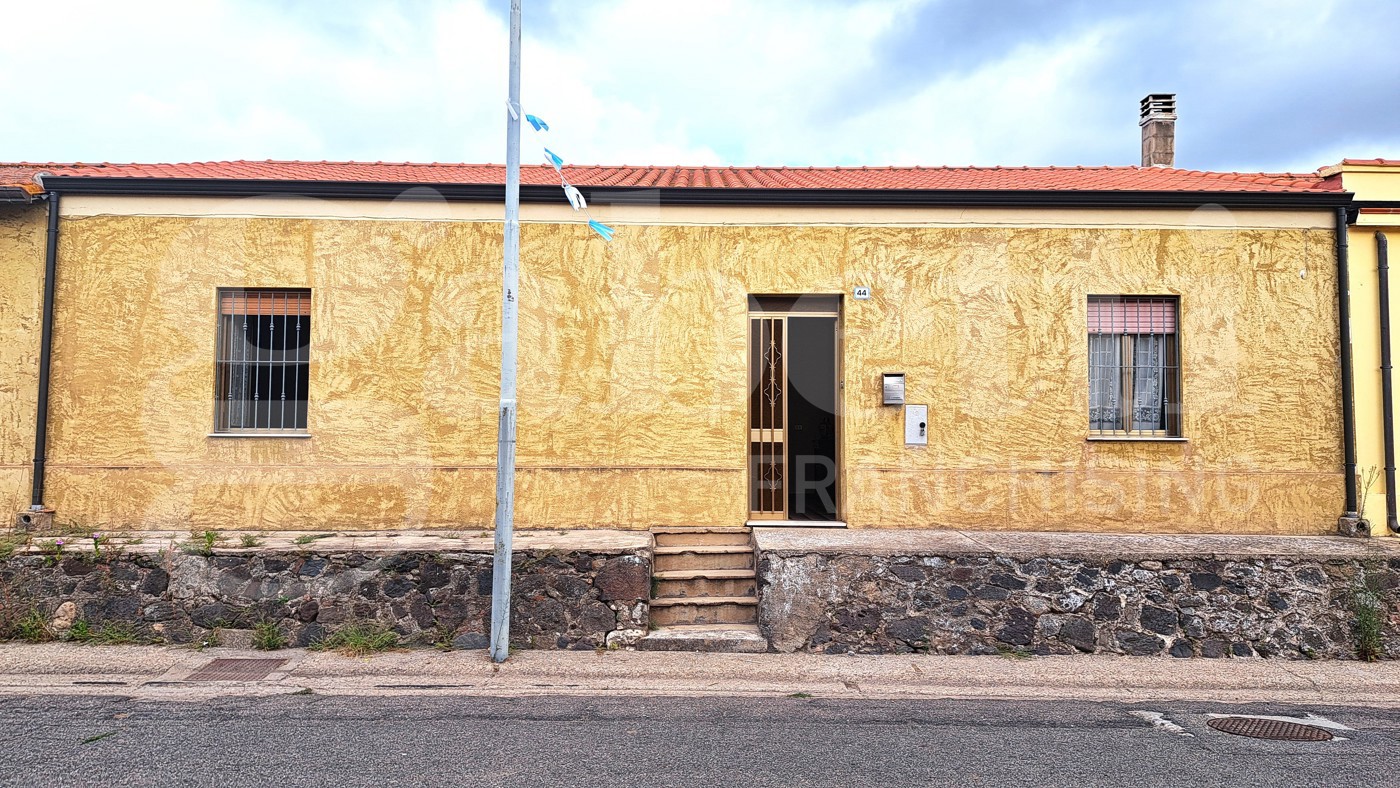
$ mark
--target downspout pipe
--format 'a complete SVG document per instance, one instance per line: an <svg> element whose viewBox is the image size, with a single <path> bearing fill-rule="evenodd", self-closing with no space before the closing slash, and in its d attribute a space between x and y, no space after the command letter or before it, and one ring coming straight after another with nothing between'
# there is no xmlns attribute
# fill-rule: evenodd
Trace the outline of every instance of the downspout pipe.
<svg viewBox="0 0 1400 788"><path fill-rule="evenodd" d="M1393 405L1392 367L1388 275L1388 238L1384 232L1377 231L1375 235L1378 267L1380 344L1383 421L1384 467L1386 491L1386 523L1391 533L1400 533L1400 520L1397 516L1395 444Z"/></svg>
<svg viewBox="0 0 1400 788"><path fill-rule="evenodd" d="M1358 516L1358 491L1356 447L1355 439L1354 390L1349 294L1348 247L1348 209L1339 206L1335 211L1335 234L1337 269L1339 318L1342 413L1345 485L1345 508L1342 518L1355 520Z"/></svg>
<svg viewBox="0 0 1400 788"><path fill-rule="evenodd" d="M48 204L48 220L46 244L37 405L31 503L30 510L35 511L43 510L50 379L55 292L56 265L59 236L59 194L50 190L46 197Z"/></svg>

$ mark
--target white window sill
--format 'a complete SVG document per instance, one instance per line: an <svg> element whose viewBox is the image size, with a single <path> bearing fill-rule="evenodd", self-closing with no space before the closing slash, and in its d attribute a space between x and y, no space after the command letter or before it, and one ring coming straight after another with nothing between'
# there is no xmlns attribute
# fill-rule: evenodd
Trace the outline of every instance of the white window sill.
<svg viewBox="0 0 1400 788"><path fill-rule="evenodd" d="M272 438L305 439L313 437L311 433L303 431L265 432L216 432L208 433L207 438Z"/></svg>
<svg viewBox="0 0 1400 788"><path fill-rule="evenodd" d="M1086 441L1093 442L1153 442L1184 443L1188 442L1188 438L1182 437L1143 435L1121 435L1106 434L1102 435L1090 435L1086 437Z"/></svg>

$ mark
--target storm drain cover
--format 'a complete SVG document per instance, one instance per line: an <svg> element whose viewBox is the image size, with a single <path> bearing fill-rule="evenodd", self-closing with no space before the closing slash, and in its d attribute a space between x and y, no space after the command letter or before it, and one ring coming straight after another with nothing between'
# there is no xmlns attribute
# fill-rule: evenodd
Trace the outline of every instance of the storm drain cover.
<svg viewBox="0 0 1400 788"><path fill-rule="evenodd" d="M1312 742L1330 741L1333 737L1332 733L1319 727L1285 721L1243 717L1222 717L1210 719L1207 723L1210 728L1229 734L1269 740Z"/></svg>
<svg viewBox="0 0 1400 788"><path fill-rule="evenodd" d="M186 681L255 681L267 678L269 674L286 663L287 659L253 659L219 658L213 660L190 675Z"/></svg>

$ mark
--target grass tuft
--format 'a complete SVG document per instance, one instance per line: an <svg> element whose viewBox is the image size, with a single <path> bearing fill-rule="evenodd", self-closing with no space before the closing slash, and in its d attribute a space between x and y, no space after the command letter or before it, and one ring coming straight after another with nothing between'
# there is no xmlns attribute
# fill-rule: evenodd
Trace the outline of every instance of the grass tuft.
<svg viewBox="0 0 1400 788"><path fill-rule="evenodd" d="M255 649L262 650L278 650L286 647L288 641L278 628L275 622L269 621L263 621L255 624L253 628L252 644Z"/></svg>
<svg viewBox="0 0 1400 788"><path fill-rule="evenodd" d="M399 637L380 622L355 622L346 625L312 644L311 650L320 651L336 651L349 656L365 656L390 649L399 645Z"/></svg>
<svg viewBox="0 0 1400 788"><path fill-rule="evenodd" d="M131 625L123 622L107 622L96 628L85 620L80 619L74 622L68 634L68 641L96 645L115 645L138 644L144 642Z"/></svg>
<svg viewBox="0 0 1400 788"><path fill-rule="evenodd" d="M1351 598L1352 633L1357 637L1357 659L1366 662L1377 662L1386 650L1381 637L1385 631L1386 618L1385 599L1376 580L1375 572L1362 570L1352 591Z"/></svg>
<svg viewBox="0 0 1400 788"><path fill-rule="evenodd" d="M180 549L188 555L212 556L215 545L224 538L217 531L206 530L202 532L191 532L192 541L180 544Z"/></svg>

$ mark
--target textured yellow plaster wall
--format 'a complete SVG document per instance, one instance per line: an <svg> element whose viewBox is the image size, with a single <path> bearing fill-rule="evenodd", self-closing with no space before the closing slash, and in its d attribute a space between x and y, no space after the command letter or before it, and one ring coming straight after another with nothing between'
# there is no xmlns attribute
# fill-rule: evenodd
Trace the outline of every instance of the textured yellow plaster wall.
<svg viewBox="0 0 1400 788"><path fill-rule="evenodd" d="M1372 524L1372 535L1393 536L1386 526L1386 496L1393 493L1386 488L1384 475L1383 400L1380 368L1379 283L1376 232L1386 233L1390 247L1391 285L1390 303L1393 349L1400 350L1394 338L1394 326L1400 325L1400 255L1400 215L1363 211L1349 231L1349 280L1350 284L1357 451L1360 501L1364 515ZM1366 165L1345 165L1340 168L1344 186L1359 201L1400 201L1400 166Z"/></svg>
<svg viewBox="0 0 1400 788"><path fill-rule="evenodd" d="M531 224L523 228L518 522L525 527L740 523L745 519L746 294L848 291L857 284L873 287L874 300L848 303L844 321L846 516L852 527L940 527L1313 533L1328 530L1341 503L1334 284L1329 233L1306 229L1238 230L775 226L631 226L606 245L578 225ZM65 220L61 257L49 489L62 518L104 527L480 528L492 521L498 359L500 225L480 222L90 216ZM311 439L211 439L216 286L312 287ZM1087 443L1085 299L1089 293L1181 293L1187 444ZM910 402L930 405L930 445L906 449L899 411L878 406L879 372L907 372Z"/></svg>
<svg viewBox="0 0 1400 788"><path fill-rule="evenodd" d="M14 513L28 508L30 496L41 320L43 264L47 214L45 206L0 205L0 507L1 527L5 527Z"/></svg>

